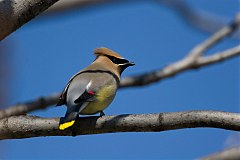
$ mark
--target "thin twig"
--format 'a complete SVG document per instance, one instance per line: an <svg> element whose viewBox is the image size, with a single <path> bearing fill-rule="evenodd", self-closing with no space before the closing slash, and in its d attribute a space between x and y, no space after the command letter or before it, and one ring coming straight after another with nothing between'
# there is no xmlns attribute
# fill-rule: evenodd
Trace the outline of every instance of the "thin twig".
<svg viewBox="0 0 240 160"><path fill-rule="evenodd" d="M30 112L35 110L44 109L49 106L54 105L56 104L58 99L60 95L61 94L55 94L45 97L41 97L35 100L13 106L11 106L5 109L1 110L0 111L0 119L4 118L5 117L20 115Z"/></svg>
<svg viewBox="0 0 240 160"><path fill-rule="evenodd" d="M228 59L233 57L238 56L240 55L240 45L237 46L233 48L231 48L222 52L217 53L213 55L202 57L201 57L197 59L195 67L202 66L214 63L224 61L222 60Z"/></svg>
<svg viewBox="0 0 240 160"><path fill-rule="evenodd" d="M204 56L201 56L195 59L186 57L185 59L179 61L169 65L164 68L163 69L145 73L135 76L127 77L121 80L120 88L132 87L136 87L143 86L157 82L158 82L164 79L169 78L176 75L188 70L190 70L203 67L209 65L221 62L240 55L240 47L239 45L235 47L234 47L222 52L216 53L212 55L203 57Z"/></svg>
<svg viewBox="0 0 240 160"><path fill-rule="evenodd" d="M206 40L200 44L195 47L194 48L190 53L188 56L191 56L198 57L211 47L222 40L223 39L234 32L239 28L240 24L240 14L237 14L233 22L219 30L219 31L215 33Z"/></svg>
<svg viewBox="0 0 240 160"><path fill-rule="evenodd" d="M179 129L187 128L206 127L217 128L231 130L240 131L240 114L216 111L187 111L185 112L179 112L165 113L153 114L125 115L107 116L99 117L95 116L89 117L84 117L77 119L74 129L69 128L63 131L58 129L59 122L59 118L42 118L34 116L15 116L6 118L0 120L0 139L14 139L35 137L46 136L72 136L72 131L77 135L100 134L106 133L121 132L156 132Z"/></svg>

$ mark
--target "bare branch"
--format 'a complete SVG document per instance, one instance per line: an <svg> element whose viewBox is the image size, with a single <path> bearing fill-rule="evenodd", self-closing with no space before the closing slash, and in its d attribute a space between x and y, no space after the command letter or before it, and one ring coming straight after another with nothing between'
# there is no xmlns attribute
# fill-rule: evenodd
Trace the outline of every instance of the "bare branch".
<svg viewBox="0 0 240 160"><path fill-rule="evenodd" d="M240 24L240 14L237 14L237 15L232 23L224 27L217 32L213 34L213 35L203 42L195 47L194 48L190 53L189 56L191 55L192 56L197 57L204 53L207 50L215 44L222 40L224 38L236 31L239 28Z"/></svg>
<svg viewBox="0 0 240 160"><path fill-rule="evenodd" d="M200 159L203 160L239 160L240 158L240 147L233 147L235 148L231 148L226 150L220 151L222 152L215 153L206 157Z"/></svg>
<svg viewBox="0 0 240 160"><path fill-rule="evenodd" d="M124 88L127 87L140 86L147 85L152 83L157 82L163 79L171 77L184 71L185 71L202 67L212 64L220 62L236 56L240 55L240 45L222 52L216 53L212 55L203 57L199 57L195 59L187 57L184 59L174 63L160 70L150 72L135 76L123 78L121 82L120 87ZM194 53L200 53L198 52L191 52Z"/></svg>
<svg viewBox="0 0 240 160"><path fill-rule="evenodd" d="M44 109L49 106L54 105L56 104L58 99L60 95L61 94L55 94L45 97L41 97L35 100L31 101L21 104L19 104L15 106L11 106L7 108L0 111L0 119L7 117L19 115L23 115L24 114L35 110Z"/></svg>
<svg viewBox="0 0 240 160"><path fill-rule="evenodd" d="M0 41L2 40L11 33L26 23L45 10L59 0L17 0L19 1L13 0L2 0L4 1L0 1Z"/></svg>
<svg viewBox="0 0 240 160"><path fill-rule="evenodd" d="M229 58L231 58L235 56L239 56L240 54L240 45L237 46L233 48L231 48L225 51L217 53L213 55L202 57L198 58L196 62L195 67L202 66L210 64L219 62Z"/></svg>
<svg viewBox="0 0 240 160"><path fill-rule="evenodd" d="M185 112L179 112L165 113L153 114L125 115L107 116L99 117L95 116L89 117L82 117L76 120L76 124L74 127L74 133L77 135L100 134L106 133L121 132L156 132L186 128L207 127L217 128L231 130L240 131L240 114L234 113L215 111L187 111ZM43 118L32 116L14 116L0 120L0 139L14 139L35 137L44 136L71 136L73 130L69 129L62 131L58 129L59 118Z"/></svg>
<svg viewBox="0 0 240 160"><path fill-rule="evenodd" d="M221 62L227 60L236 56L240 55L240 46L236 46L236 47L229 49L225 51L214 54L209 56L203 57L199 57L195 59L186 57L185 59L179 61L169 65L164 68L163 69L145 73L140 75L135 76L127 77L121 80L120 88L131 87L135 87L142 86L154 83L173 76L188 70L204 67L204 66L213 64Z"/></svg>

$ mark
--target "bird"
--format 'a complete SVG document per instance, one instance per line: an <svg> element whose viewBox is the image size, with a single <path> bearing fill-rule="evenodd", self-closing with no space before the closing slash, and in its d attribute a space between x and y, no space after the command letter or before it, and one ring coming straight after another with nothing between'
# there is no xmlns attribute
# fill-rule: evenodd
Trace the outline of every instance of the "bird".
<svg viewBox="0 0 240 160"><path fill-rule="evenodd" d="M74 125L76 119L80 115L91 115L99 113L101 117L105 115L103 110L107 108L113 100L115 96L120 83L121 73L127 68L136 64L129 61L121 56L117 53L105 47L101 47L94 50L96 58L89 66L81 70L71 77L69 81L60 96L58 100L57 106L66 105L67 109L65 116L60 119L59 126L59 130L64 130Z"/></svg>

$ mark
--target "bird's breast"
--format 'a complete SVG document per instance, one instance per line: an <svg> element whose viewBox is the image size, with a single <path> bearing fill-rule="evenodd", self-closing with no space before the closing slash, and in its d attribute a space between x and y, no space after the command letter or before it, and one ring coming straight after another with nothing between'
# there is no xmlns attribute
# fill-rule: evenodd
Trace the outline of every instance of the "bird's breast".
<svg viewBox="0 0 240 160"><path fill-rule="evenodd" d="M98 97L96 97L98 101L103 102L114 96L115 96L116 92L116 86L114 85L111 85L107 86L103 88L102 88L95 94L97 94L96 96Z"/></svg>

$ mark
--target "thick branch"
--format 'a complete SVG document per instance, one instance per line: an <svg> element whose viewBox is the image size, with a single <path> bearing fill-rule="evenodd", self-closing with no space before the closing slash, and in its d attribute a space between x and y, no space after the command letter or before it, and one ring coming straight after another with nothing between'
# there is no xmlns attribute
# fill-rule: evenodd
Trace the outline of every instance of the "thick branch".
<svg viewBox="0 0 240 160"><path fill-rule="evenodd" d="M0 41L14 31L19 28L26 23L45 10L59 0L3 0L1 1L0 2Z"/></svg>
<svg viewBox="0 0 240 160"><path fill-rule="evenodd" d="M178 112L168 113L150 114L128 115L107 116L99 117L94 116L92 117L83 117L78 119L74 127L74 131L76 135L100 134L106 133L121 132L156 132L179 129L188 128L205 127L218 128L230 130L240 131L240 115L236 113L232 113L216 111L189 111L185 112ZM32 116L13 116L15 117L10 117L0 120L0 139L11 139L26 138L44 136L71 136L73 130L69 129L62 131L58 129L59 118L43 118Z"/></svg>

